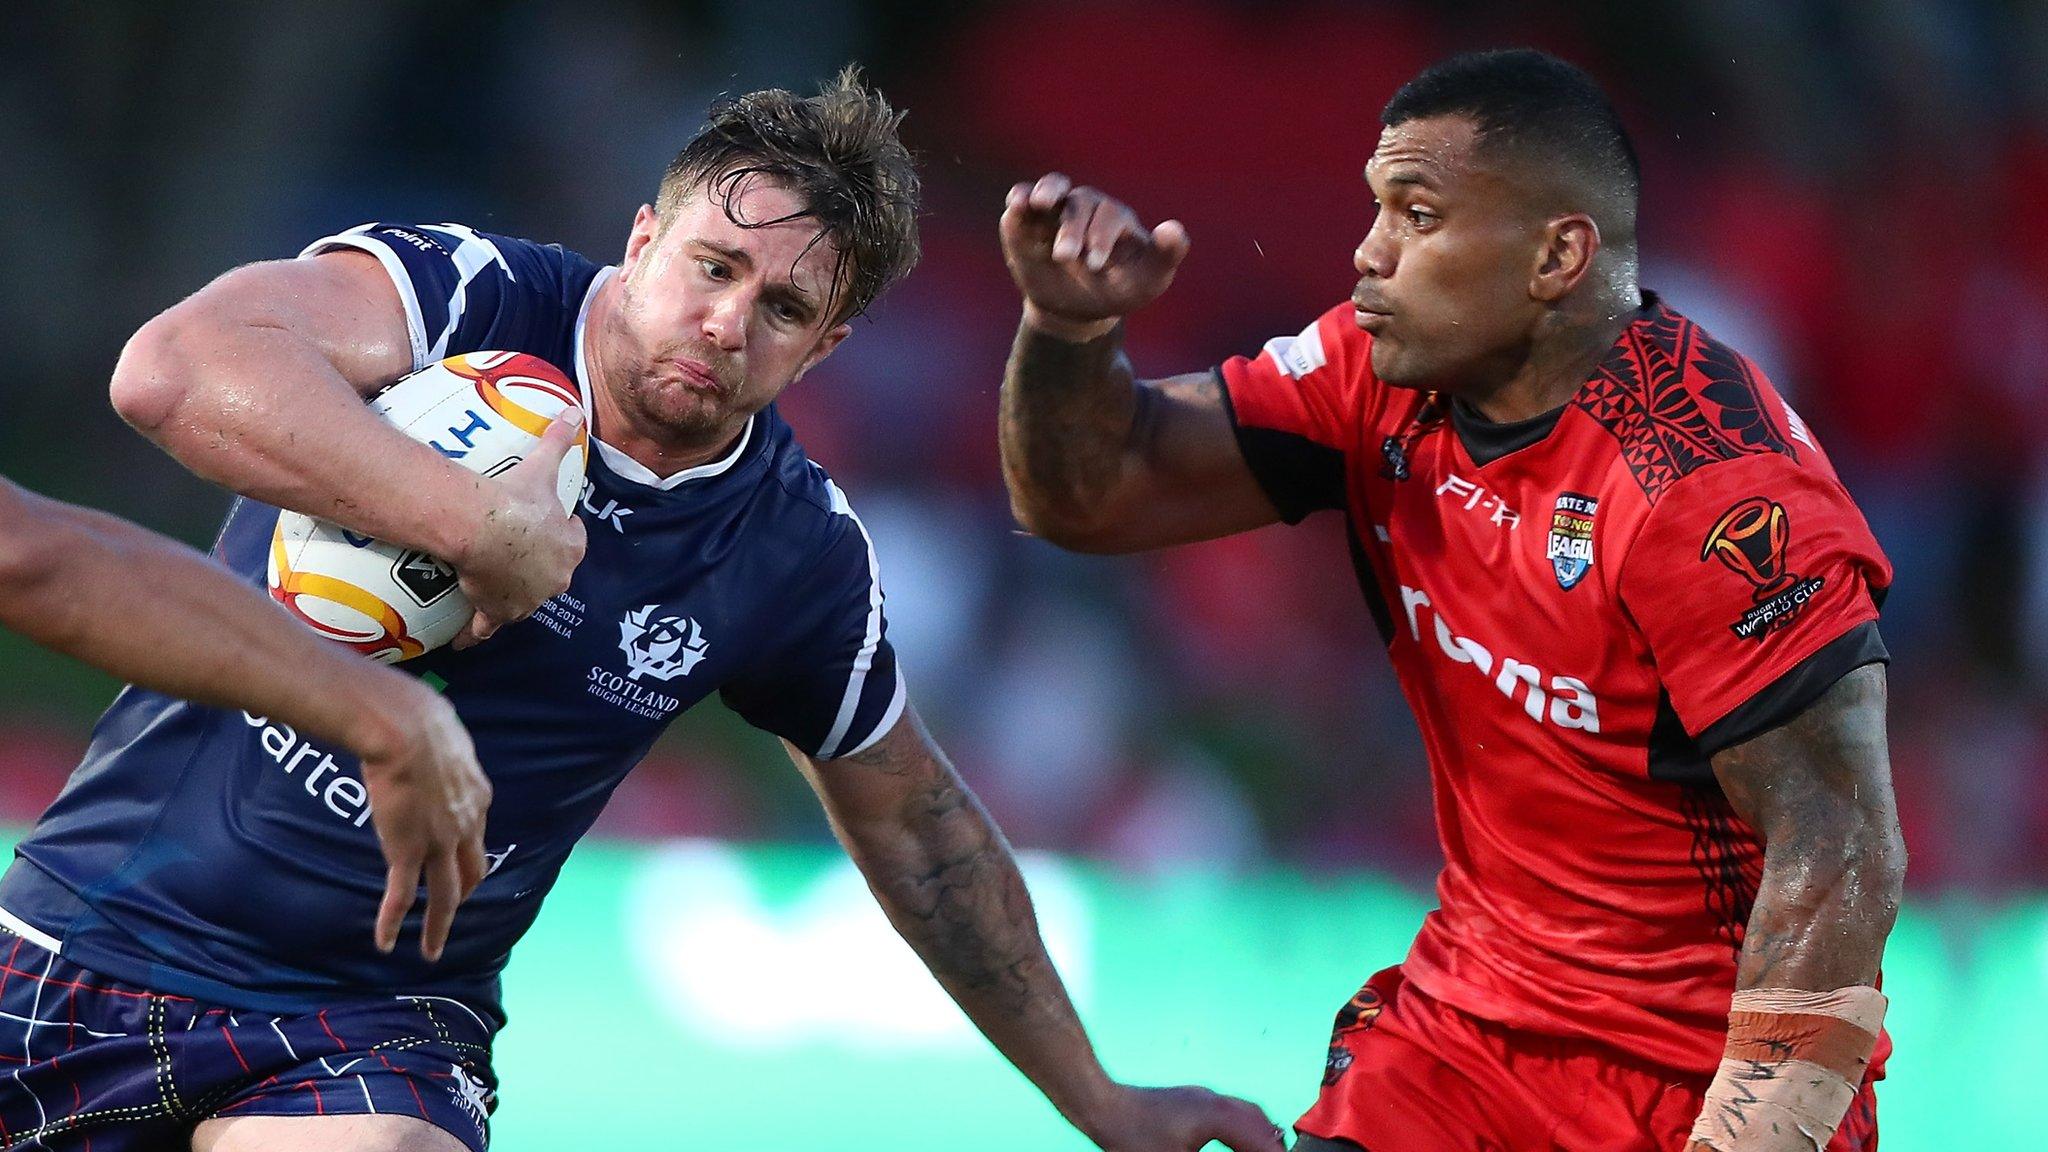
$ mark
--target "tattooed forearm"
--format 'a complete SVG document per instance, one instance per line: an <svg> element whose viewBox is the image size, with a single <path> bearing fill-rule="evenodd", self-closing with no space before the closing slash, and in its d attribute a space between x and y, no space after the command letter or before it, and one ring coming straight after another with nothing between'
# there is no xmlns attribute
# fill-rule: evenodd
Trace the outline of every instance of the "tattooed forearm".
<svg viewBox="0 0 2048 1152"><path fill-rule="evenodd" d="M960 991L986 998L991 1008L1012 1015L1022 1014L1033 992L1032 981L1048 968L1038 938L1035 914L1015 862L975 800L953 781L940 779L911 799L903 811L903 850L881 866L873 876L876 892L904 935L940 978L956 985Z"/></svg>
<svg viewBox="0 0 2048 1152"><path fill-rule="evenodd" d="M1121 327L1083 344L1042 334L1027 323L1019 327L1001 389L999 436L1005 478L1019 523L1043 535L1054 535L1063 523L1084 519L1117 480L1137 415L1139 400L1132 367L1123 352Z"/></svg>
<svg viewBox="0 0 2048 1152"><path fill-rule="evenodd" d="M1824 991L1875 980L1885 940L1896 917L1905 861L1893 797L1884 727L1885 685L1883 666L1869 665L1851 672L1791 723L1716 755L1712 764L1732 806L1765 840L1765 864L1739 963L1737 988L1780 987Z"/></svg>
<svg viewBox="0 0 2048 1152"><path fill-rule="evenodd" d="M1041 939L1032 903L1008 844L924 730L915 713L907 708L901 722L871 748L822 766L796 756L823 801L836 832L894 926L977 1027L1067 1115L1078 1123L1110 1087Z"/></svg>

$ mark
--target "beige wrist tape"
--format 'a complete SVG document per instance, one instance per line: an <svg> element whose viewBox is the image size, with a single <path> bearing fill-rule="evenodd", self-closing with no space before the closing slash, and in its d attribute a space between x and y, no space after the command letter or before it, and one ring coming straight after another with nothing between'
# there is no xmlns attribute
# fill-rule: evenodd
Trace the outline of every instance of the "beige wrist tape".
<svg viewBox="0 0 2048 1152"><path fill-rule="evenodd" d="M1862 1083L1882 1025L1887 999L1873 987L1854 986L1823 993L1771 988L1736 992L1732 1001L1727 1046L1690 1137L1716 1152L1819 1152L1827 1147Z"/></svg>

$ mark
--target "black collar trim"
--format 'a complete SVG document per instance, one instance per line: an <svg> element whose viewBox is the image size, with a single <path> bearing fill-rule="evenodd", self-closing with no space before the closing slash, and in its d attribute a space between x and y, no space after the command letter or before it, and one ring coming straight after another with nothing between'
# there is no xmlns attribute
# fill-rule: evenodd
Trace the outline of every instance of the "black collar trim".
<svg viewBox="0 0 2048 1152"><path fill-rule="evenodd" d="M1452 425L1475 465L1483 467L1512 453L1539 443L1550 436L1565 411L1571 406L1570 402L1536 416L1513 422L1494 422L1476 412L1464 400L1454 398L1449 406Z"/></svg>

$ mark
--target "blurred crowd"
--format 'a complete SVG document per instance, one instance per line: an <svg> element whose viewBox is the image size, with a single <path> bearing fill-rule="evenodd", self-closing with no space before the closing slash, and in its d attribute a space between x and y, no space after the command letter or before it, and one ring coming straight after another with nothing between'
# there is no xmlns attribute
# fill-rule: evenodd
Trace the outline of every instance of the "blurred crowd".
<svg viewBox="0 0 2048 1152"><path fill-rule="evenodd" d="M1156 0L950 5L819 0L482 4L393 0L166 6L136 0L0 11L0 265L5 274L0 471L47 493L100 505L203 544L227 502L118 424L103 388L123 338L150 315L237 262L290 255L312 238L370 219L457 221L617 258L632 213L714 95L770 85L804 87L857 59L902 108L927 181L923 264L783 406L803 440L850 494L879 549L893 633L926 718L1016 841L1147 867L1240 868L1272 857L1317 868L1368 864L1426 877L1436 858L1423 754L1354 584L1336 517L1125 561L1066 556L1012 529L995 459L996 390L1018 309L994 240L1004 189L1056 169L1190 227L1195 248L1173 290L1129 327L1141 373L1193 371L1296 330L1351 289L1350 252L1370 219L1360 171L1377 135L1377 110L1402 80L1446 52L1533 43L1583 64L1614 93L1645 161L1644 282L1762 365L1820 435L1898 569L1882 626L1892 652L1892 749L1916 888L1997 891L2048 879L2048 474L2038 436L2048 407L2048 5L2017 0L1659 0L1280 3ZM685 719L627 784L601 828L624 835L824 836L823 826L775 744L709 705ZM0 818L30 819L62 781L111 685L6 642L0 653Z"/></svg>

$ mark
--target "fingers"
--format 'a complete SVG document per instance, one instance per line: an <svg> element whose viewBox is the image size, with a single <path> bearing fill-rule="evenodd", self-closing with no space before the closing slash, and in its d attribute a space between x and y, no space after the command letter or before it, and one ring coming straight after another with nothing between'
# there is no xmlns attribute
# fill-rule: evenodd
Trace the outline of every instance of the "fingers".
<svg viewBox="0 0 2048 1152"><path fill-rule="evenodd" d="M1095 216L1106 208L1104 200L1096 195L1076 195L1066 200L1062 206L1060 224L1051 248L1052 258L1057 261L1071 261L1084 256Z"/></svg>
<svg viewBox="0 0 2048 1152"><path fill-rule="evenodd" d="M1214 1107L1207 1126L1206 1139L1214 1140L1237 1152L1286 1152L1285 1130L1277 1125L1256 1105L1238 1098L1225 1096L1211 1096Z"/></svg>
<svg viewBox="0 0 2048 1152"><path fill-rule="evenodd" d="M375 925L374 940L379 952L388 953L395 947L403 918L415 902L420 863L415 859L391 861L387 873L387 882Z"/></svg>
<svg viewBox="0 0 2048 1152"><path fill-rule="evenodd" d="M476 833L463 839L457 850L457 861L460 884L460 899L465 900L472 894L486 875L487 863L483 847L481 827Z"/></svg>
<svg viewBox="0 0 2048 1152"><path fill-rule="evenodd" d="M489 638L500 625L481 611L476 611L460 633L450 643L455 650L463 650L476 645Z"/></svg>
<svg viewBox="0 0 2048 1152"><path fill-rule="evenodd" d="M1191 248L1191 239L1185 226L1179 220L1167 220L1154 227L1151 232L1152 246L1163 255L1167 256L1175 267Z"/></svg>
<svg viewBox="0 0 2048 1152"><path fill-rule="evenodd" d="M437 962L443 953L455 913L463 892L463 882L455 855L443 851L428 861L426 869L428 900L421 940L421 953L429 962Z"/></svg>
<svg viewBox="0 0 2048 1152"><path fill-rule="evenodd" d="M539 443L527 458L543 461L535 467L551 480L560 465L581 434L585 414L579 405L569 405L561 410L544 432Z"/></svg>
<svg viewBox="0 0 2048 1152"><path fill-rule="evenodd" d="M1071 179L1061 173L1050 173L1042 177L1030 187L1026 197L1028 206L1039 211L1048 211L1059 206L1073 187Z"/></svg>
<svg viewBox="0 0 2048 1152"><path fill-rule="evenodd" d="M1171 270L1187 250L1187 231L1178 221L1171 221L1148 231L1130 207L1092 187L1076 187L1066 175L1052 172L1033 183L1014 184L1006 197L1002 226L1007 241L1020 242L1027 222L1051 229L1049 255L1054 262L1082 264L1089 272L1102 272L1120 255L1160 248L1158 255ZM1037 221L1027 221L1026 216L1037 216Z"/></svg>

